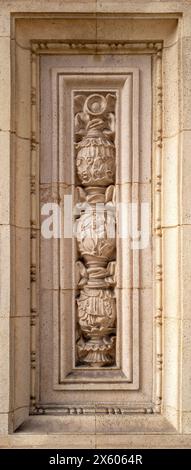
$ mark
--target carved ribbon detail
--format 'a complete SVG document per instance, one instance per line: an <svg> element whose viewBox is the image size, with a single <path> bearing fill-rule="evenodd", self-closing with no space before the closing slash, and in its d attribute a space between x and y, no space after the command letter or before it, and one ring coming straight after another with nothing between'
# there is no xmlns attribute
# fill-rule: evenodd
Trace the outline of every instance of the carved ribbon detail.
<svg viewBox="0 0 191 470"><path fill-rule="evenodd" d="M76 263L76 277L78 293L77 300L77 323L78 327L77 350L77 365L85 365L91 367L111 366L115 364L116 315L115 284L115 261L116 251L114 206L115 188L115 107L116 95L104 92L100 93L89 93L85 92L74 97L75 121L76 176L78 183L76 190L78 202L81 207L81 213L77 220L77 235L78 259Z"/></svg>

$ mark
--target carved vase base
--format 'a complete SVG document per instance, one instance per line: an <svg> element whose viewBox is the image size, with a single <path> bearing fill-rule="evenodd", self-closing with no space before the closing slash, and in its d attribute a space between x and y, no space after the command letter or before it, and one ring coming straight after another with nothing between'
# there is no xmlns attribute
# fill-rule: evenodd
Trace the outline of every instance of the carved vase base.
<svg viewBox="0 0 191 470"><path fill-rule="evenodd" d="M115 338L113 335L112 337L102 338L94 338L87 342L83 342L80 344L78 344L78 353L80 362L87 364L91 367L102 367L112 365L114 364L115 341Z"/></svg>

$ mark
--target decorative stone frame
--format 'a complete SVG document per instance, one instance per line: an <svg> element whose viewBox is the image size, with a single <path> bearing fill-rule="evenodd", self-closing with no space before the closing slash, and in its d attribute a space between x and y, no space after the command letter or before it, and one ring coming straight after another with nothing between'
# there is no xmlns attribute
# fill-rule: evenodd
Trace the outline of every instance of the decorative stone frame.
<svg viewBox="0 0 191 470"><path fill-rule="evenodd" d="M47 42L47 30L39 32L38 21L43 15L13 15L12 73L15 78L12 82L12 154L21 160L13 159L11 167L12 183L12 204L13 210L11 214L12 228L10 233L12 264L12 293L10 329L11 333L10 354L11 379L8 386L9 394L9 406L6 405L0 416L4 433L12 432L28 417L29 405L29 382L31 382L32 401L36 395L35 369L38 365L38 358L36 354L36 329L38 325L38 306L36 300L38 296L38 245L39 221L37 208L38 190L38 165L39 137L36 122L38 111L36 104L38 100L36 81L36 67L38 70L38 55L42 53L54 53L57 46L62 53L62 49L78 52L78 48L90 51L96 46L96 50L111 47L121 53L129 51L139 53L152 53L156 62L155 72L157 84L154 95L155 102L153 150L155 203L154 208L154 229L156 234L155 257L156 269L155 276L156 324L155 328L156 360L155 404L158 417L154 415L123 417L116 421L115 417L104 415L105 427L113 425L115 432L138 433L138 427L147 433L171 434L190 433L190 398L184 398L184 376L189 373L184 364L184 344L181 350L180 345L185 339L185 327L191 325L183 322L183 312L180 308L180 300L182 293L180 279L180 261L178 248L182 247L182 236L186 237L185 232L181 230L180 224L184 217L180 212L180 198L179 189L181 173L180 168L184 137L181 133L186 119L180 100L182 60L181 48L182 32L180 14L175 12L174 17L164 14L155 14L155 18L143 20L153 24L150 29L151 40L145 42L146 33L137 29L131 42L120 39L89 42L80 39L80 43L73 40L54 41L56 34L56 17L49 30ZM22 19L31 19L33 37L30 37L30 27L26 38L26 30L22 28ZM36 434L44 418L35 416L31 418ZM104 432L98 415L95 431L90 427L90 432ZM130 25L132 21L142 21L135 15L128 15L125 20ZM162 72L164 90L163 111L164 115L162 120L161 79ZM23 66L29 83L22 87L22 74ZM31 42L31 47L21 45L20 40L23 32L27 43ZM171 287L177 288L177 295L172 300ZM161 414L160 409L161 386L163 390L163 404ZM26 259L19 262L24 246ZM31 103L31 119L25 116ZM162 371L161 361L164 350L164 367ZM21 289L21 282L26 276L26 283ZM31 225L29 221L29 205L31 209ZM160 161L163 143L163 163ZM161 41L163 41L163 55L161 55ZM82 423L84 417L75 417ZM20 243L22 230L25 235ZM62 17L66 24L67 20L63 13ZM32 53L32 64L30 69L30 57ZM23 191L27 197L22 201ZM71 415L75 410L65 411ZM51 21L51 14L45 21ZM83 15L90 20L91 15ZM31 275L29 284L29 264ZM71 433L74 428L71 420ZM32 236L29 244L29 232ZM29 337L31 346L29 355ZM68 17L77 18L75 14ZM173 112L177 116L172 119ZM109 20L110 14L104 20Z"/></svg>
<svg viewBox="0 0 191 470"><path fill-rule="evenodd" d="M38 233L39 225L39 149L36 144L39 140L39 124L38 117L40 113L39 108L39 58L45 54L94 54L116 54L150 54L153 59L152 69L153 73L153 140L152 151L154 164L153 169L153 203L154 211L152 231L154 232L155 255L154 268L156 285L155 290L154 340L153 349L154 358L153 385L153 406L128 408L118 406L116 413L160 413L162 398L162 365L163 361L162 342L162 242L161 215L161 174L162 110L162 42L143 43L117 42L113 43L109 41L95 44L90 42L72 42L68 41L60 42L42 41L31 41L31 98L31 134L32 138L31 155L31 271L31 371L31 414L39 414L38 398L39 394L38 385L38 339L39 335L38 328L38 318L39 314L38 301L39 286L38 281L39 277L38 272L39 261L38 257L39 243ZM123 387L129 389L139 388L138 365L138 354L134 352L135 358L135 379L128 384L117 381L112 381L112 387L117 389ZM99 406L94 412L92 407L83 409L79 406L81 413L107 413L113 407ZM80 377L77 384L72 385L70 376L70 382L66 379L66 385L72 389L80 389ZM55 371L54 388L63 389L63 385L58 382L58 372ZM138 330L138 321L136 317L135 321L133 342L139 337ZM60 407L66 413L74 412L75 408L71 403L71 407ZM103 387L109 389L110 385L107 385L107 380L103 380ZM41 412L46 413L49 409L39 407ZM138 169L139 163L133 162L132 168L136 165ZM139 160L139 155L137 150L135 157ZM137 83L135 87L135 93L138 85ZM89 385L90 391L93 386ZM131 73L135 75L135 70Z"/></svg>
<svg viewBox="0 0 191 470"><path fill-rule="evenodd" d="M54 389L61 390L67 389L74 390L83 390L86 382L86 389L98 389L110 390L112 382L112 388L117 390L129 388L138 389L139 385L139 345L137 339L139 337L138 318L138 308L133 314L133 336L130 329L131 320L127 314L127 335L128 339L127 343L132 345L124 351L120 362L120 339L116 341L117 363L115 367L115 379L112 377L114 370L111 369L110 378L107 370L107 378L104 377L104 373L101 372L102 377L94 377L93 385L89 378L82 377L82 370L76 369L71 360L71 367L69 372L63 358L67 356L72 359L73 354L72 347L75 342L75 332L71 326L73 341L67 341L67 331L69 327L69 317L67 314L68 309L61 296L60 301L57 299L53 301L54 333L55 340L53 340L54 346ZM96 67L85 68L81 73L77 74L76 68L69 68L63 67L62 73L60 68L52 71L52 76L54 93L53 102L56 103L56 99L57 91L56 86L57 80L61 80L60 89L64 88L64 82L67 90L66 94L69 94L70 86L70 80L75 81L77 87L78 81L83 82L87 81L91 81L91 76L95 85L102 82L107 74L107 84L112 86L116 83L128 88L128 97L133 89L133 104L131 112L131 121L132 123L134 113L138 116L138 105L139 83L137 70L127 68L126 72L124 67L114 75L112 69L99 67L99 75ZM52 256L56 259L61 257L61 250L65 255L65 264L72 266L71 271L75 273L75 265L74 242L72 245L72 252L68 257L66 262L67 252L64 241L60 243L55 241L53 251L56 254ZM135 149L135 160L139 162L137 139L138 141L138 118L135 127L136 142L132 142ZM63 315L65 319L65 329L61 327L62 335L59 331L59 310L63 310ZM67 48L68 43L56 44L54 50L60 53ZM59 274L59 281L57 281L58 274L56 268L53 274L53 279L55 276L55 285L64 283L60 272ZM55 142L52 146L57 147L58 131L55 117L54 122L54 138ZM69 303L74 316L75 304L75 300L73 295ZM86 45L91 54L95 47L90 43ZM58 116L57 107L54 103L53 115ZM76 49L73 44L72 50L81 50L83 45L79 48L76 43ZM62 115L59 119L59 122L64 121L64 110ZM59 352L58 344L62 343L62 353ZM74 176L70 175L71 169L67 178L73 180ZM65 171L62 173L67 173L67 162L65 162ZM122 303L121 298L119 302L119 310ZM121 105L121 114L125 111ZM122 338L122 326L119 334ZM41 55L40 48L37 58ZM131 168L132 172L134 166L132 162ZM121 378L121 371L123 375L123 381ZM104 48L102 47L102 53L104 53ZM59 336L64 337L62 341ZM127 349L130 351L127 355ZM132 262L129 260L128 265ZM75 73L77 75L74 80ZM64 99L62 95L61 101ZM133 311L133 303L131 302ZM128 266L129 271L131 266ZM75 320L72 320L73 325ZM125 349L125 344L122 348ZM117 92L119 95L119 88ZM62 245L62 248L58 245Z"/></svg>

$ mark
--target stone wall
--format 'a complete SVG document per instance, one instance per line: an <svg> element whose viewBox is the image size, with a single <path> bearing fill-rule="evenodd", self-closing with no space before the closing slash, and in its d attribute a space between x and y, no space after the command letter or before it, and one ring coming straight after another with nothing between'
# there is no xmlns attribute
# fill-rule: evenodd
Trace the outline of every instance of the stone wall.
<svg viewBox="0 0 191 470"><path fill-rule="evenodd" d="M0 154L1 158L0 189L0 446L72 447L77 438L79 447L190 447L191 419L190 273L191 269L190 255L191 229L190 189L191 99L190 89L191 1L77 1L0 1ZM95 370L86 386L86 375L93 373L84 370L84 354L76 363L79 369L74 375L74 384L65 379L63 365L60 382L59 362L64 357L69 361L73 353L69 339L74 332L66 314L63 320L63 328L59 328L57 304L61 289L50 283L51 266L64 256L67 262L68 244L61 246L61 251L46 242L41 243L39 201L45 200L57 180L39 179L39 175L48 174L46 158L50 166L48 137L58 124L49 122L48 99L58 94L45 81L51 66L56 84L58 71L64 83L66 68L70 66L70 76L83 65L89 78L89 91L83 92L86 100L101 89L102 103L106 100L106 86L111 94L117 64L125 70L123 76L124 84L134 72L134 91L139 68L140 91L138 119L142 127L133 136L135 144L142 139L140 154L135 148L133 155L140 156L140 174L137 180L135 157L134 176L127 181L114 179L105 181L104 188L114 183L121 192L123 200L144 201L152 200L152 250L143 254L142 260L134 258L130 267L134 266L133 283L128 284L129 272L124 261L129 255L127 248L118 246L118 257L111 256L110 262L116 261L123 271L118 271L116 282L122 299L117 308L119 325L121 318L130 325L132 307L128 306L129 292L133 292L134 338L114 321L107 329L117 325L117 330L106 334L117 336L117 347L110 354L110 368L115 367L122 350L125 355L135 350L132 382L129 364L121 360L128 379L122 386L116 371L107 370L111 389L102 371L97 370L106 385L97 386ZM61 273L64 313L72 302L66 294L74 288L67 284L67 273L62 269ZM125 156L129 152L122 133L123 147L120 154L117 144L114 152L120 155L122 168L121 175L125 178ZM54 296L54 352L48 347L52 325L52 311L46 316ZM70 183L81 188L81 194L88 193L83 178ZM145 69L149 77L149 60L152 71L152 83L147 79L146 94L143 87ZM130 122L135 130L136 108L135 104ZM79 85L71 79L67 87L76 90ZM44 92L47 104L43 110L39 107ZM152 128L152 146L148 144L149 124ZM100 73L95 86L91 67L95 67L94 73ZM89 289L98 289L94 274ZM63 347L60 360L58 345L63 338ZM68 123L73 118L68 101ZM96 366L100 367L102 355L97 355ZM105 353L102 357L104 367L108 357ZM113 271L108 274L103 266L106 277L112 277ZM54 258L48 257L54 247ZM53 433L59 433L54 444ZM147 176L151 164L152 177ZM77 105L75 113L83 112ZM49 373L53 368L55 372L53 378ZM141 275L136 278L138 265ZM59 189L59 199L62 194L62 185ZM113 104L109 112L116 112ZM102 69L99 64L100 59L104 62ZM65 328L69 335L62 336ZM137 298L142 299L138 308ZM53 197L58 196L58 187ZM63 165L69 165L64 158ZM82 330L87 326L81 323ZM76 151L69 149L69 154Z"/></svg>

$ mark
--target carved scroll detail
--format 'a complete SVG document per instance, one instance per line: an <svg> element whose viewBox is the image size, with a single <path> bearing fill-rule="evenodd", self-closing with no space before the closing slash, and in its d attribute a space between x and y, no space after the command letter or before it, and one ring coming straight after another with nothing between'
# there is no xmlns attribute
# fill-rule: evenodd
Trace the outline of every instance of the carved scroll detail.
<svg viewBox="0 0 191 470"><path fill-rule="evenodd" d="M77 298L77 320L79 331L77 342L77 365L84 364L91 367L109 366L115 364L116 314L116 304L114 288L115 284L115 251L116 247L114 214L115 176L115 107L116 95L104 92L100 93L89 93L85 93L74 97L75 111L74 123L75 127L76 171L79 184L77 188L78 200L81 204L82 211L80 216L77 220L77 241L79 256L76 266L77 287L80 292Z"/></svg>

